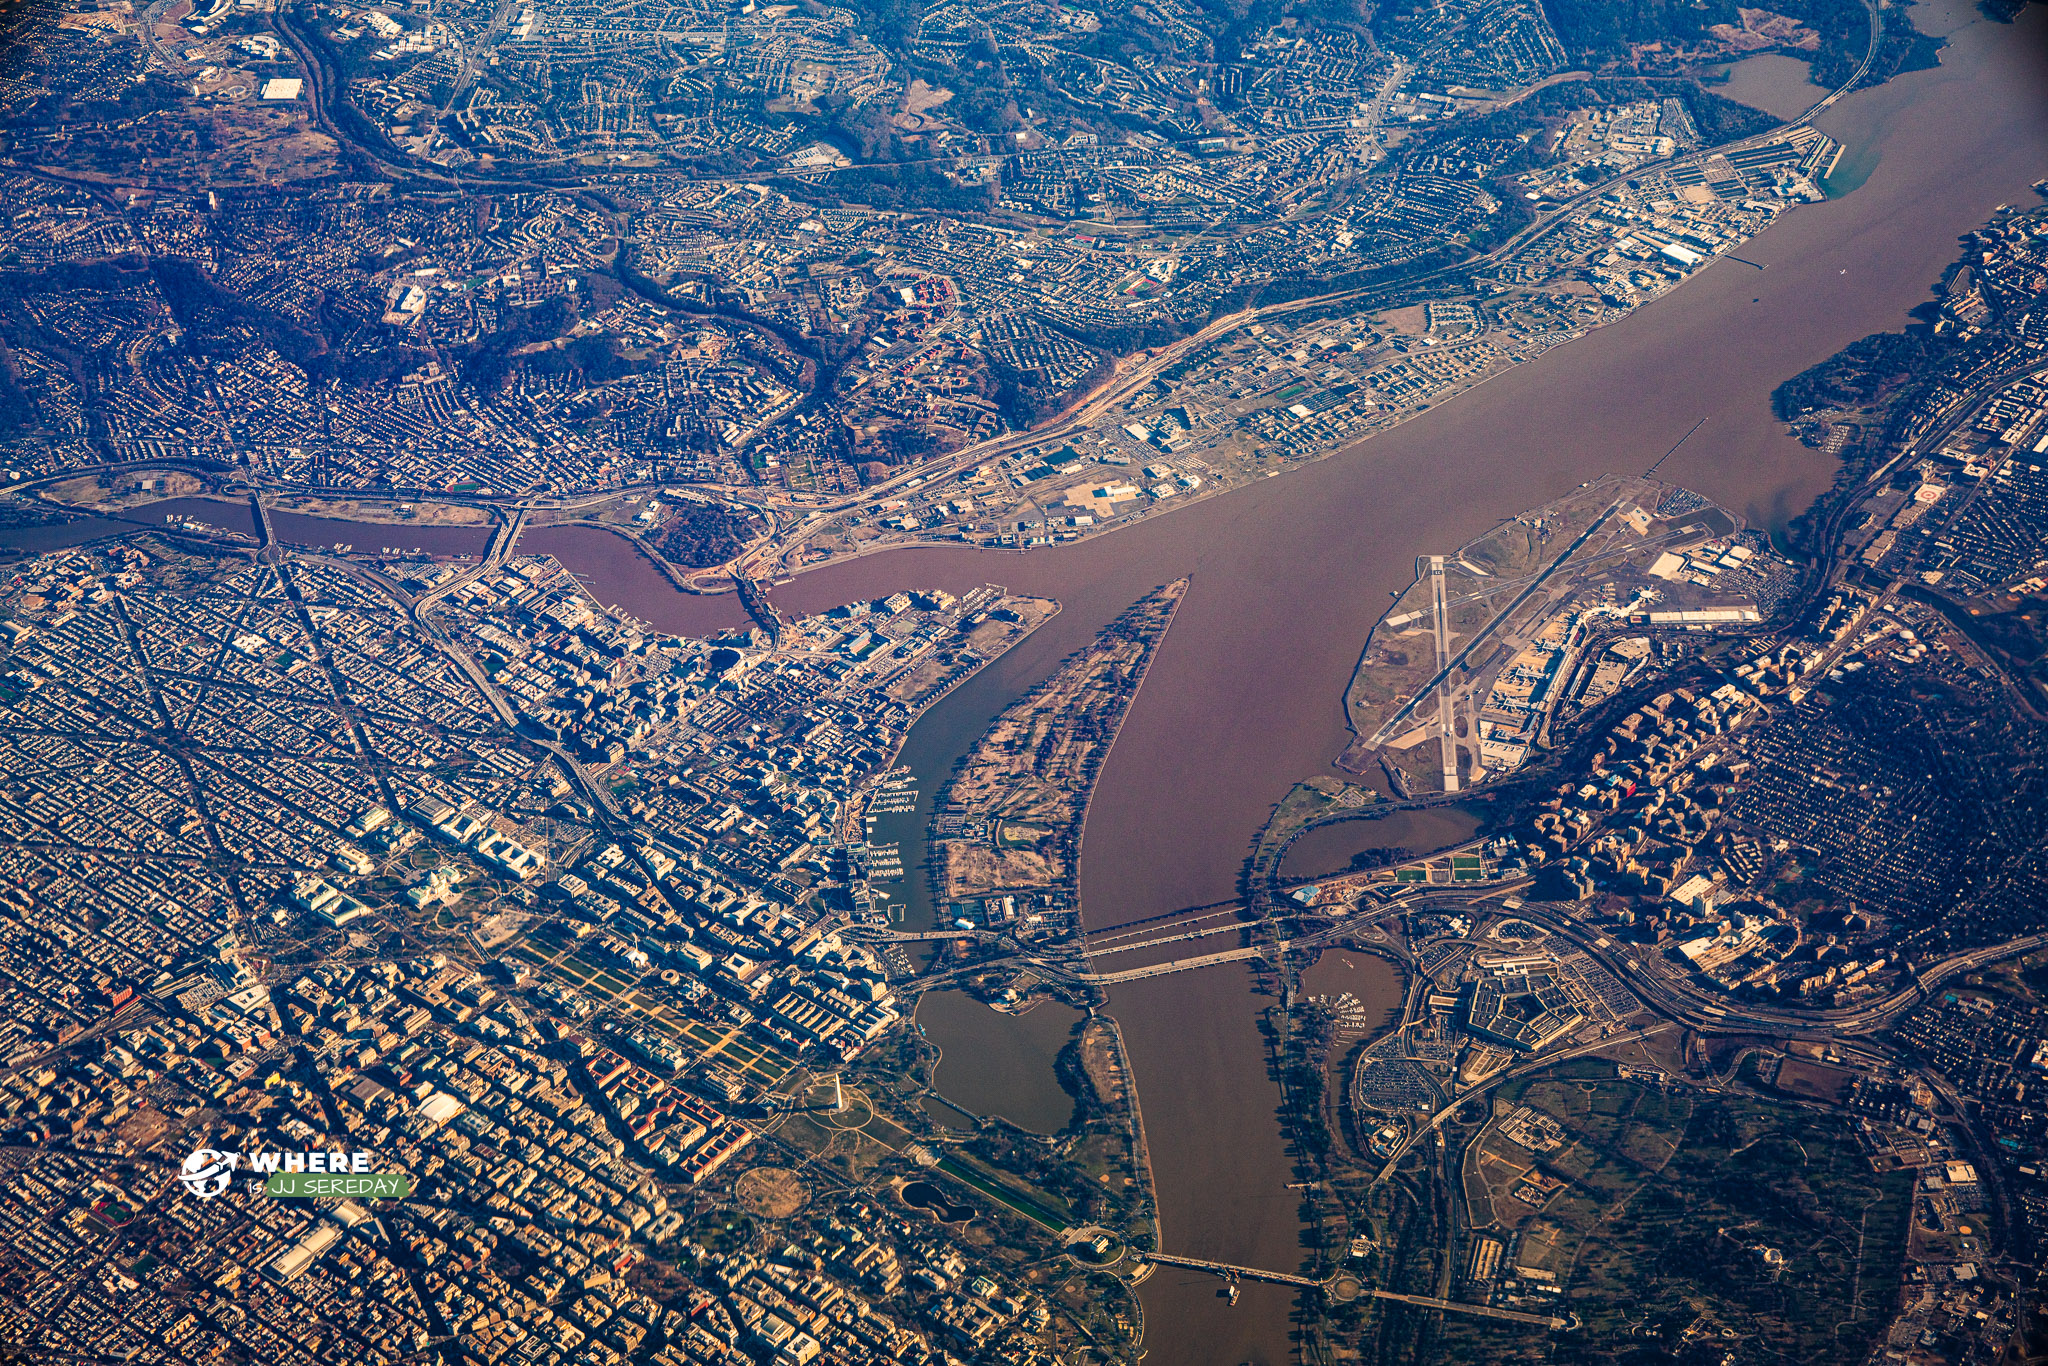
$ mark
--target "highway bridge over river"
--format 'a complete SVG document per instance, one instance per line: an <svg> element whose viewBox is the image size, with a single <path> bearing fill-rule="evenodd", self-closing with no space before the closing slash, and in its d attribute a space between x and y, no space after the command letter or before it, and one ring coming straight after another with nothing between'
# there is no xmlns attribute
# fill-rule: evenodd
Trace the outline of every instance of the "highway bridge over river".
<svg viewBox="0 0 2048 1366"><path fill-rule="evenodd" d="M1544 1327L1554 1331L1566 1329L1571 1322L1564 1318L1437 1298L1362 1287L1349 1273L1340 1273L1322 1281L1299 1275L1208 1260L1160 1253L1149 1253L1143 1259L1156 1264L1177 1266L1211 1273L1231 1281L1251 1280L1324 1290L1339 1298L1354 1298L1360 1294L1422 1307ZM1355 1290L1347 1296L1342 1288L1347 1281Z"/></svg>
<svg viewBox="0 0 2048 1366"><path fill-rule="evenodd" d="M1084 972L1058 960L1027 954L988 960L947 968L897 984L900 991L913 992L953 982L962 977L1003 968L1030 969L1059 980L1096 985L1108 985L1136 981L1223 964L1270 957L1293 946L1322 942L1356 930L1354 926L1345 925L1292 940L1284 940L1265 945L1243 946L1154 964L1109 972ZM883 942L909 942L929 936L897 936ZM870 936L866 942L879 942Z"/></svg>

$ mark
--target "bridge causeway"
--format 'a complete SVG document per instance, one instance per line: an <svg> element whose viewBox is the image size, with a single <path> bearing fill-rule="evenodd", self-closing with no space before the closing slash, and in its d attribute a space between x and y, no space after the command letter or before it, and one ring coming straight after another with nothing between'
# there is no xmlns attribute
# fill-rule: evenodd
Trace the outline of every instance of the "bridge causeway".
<svg viewBox="0 0 2048 1366"><path fill-rule="evenodd" d="M1239 1279L1288 1284L1315 1289L1323 1288L1323 1283L1300 1275L1241 1266L1209 1260L1158 1253L1145 1253L1144 1260L1159 1264L1179 1266L1204 1271L1223 1276L1227 1279Z"/></svg>
<svg viewBox="0 0 2048 1366"><path fill-rule="evenodd" d="M1359 1293L1372 1297L1447 1312L1453 1312L1546 1328L1555 1331L1567 1329L1570 1322L1566 1318L1373 1288L1361 1288ZM1350 1278L1342 1272L1322 1282L1296 1274L1243 1266L1217 1261L1159 1253L1145 1253L1145 1261L1208 1272L1232 1280L1250 1280L1291 1285L1309 1289L1332 1290L1338 1282Z"/></svg>

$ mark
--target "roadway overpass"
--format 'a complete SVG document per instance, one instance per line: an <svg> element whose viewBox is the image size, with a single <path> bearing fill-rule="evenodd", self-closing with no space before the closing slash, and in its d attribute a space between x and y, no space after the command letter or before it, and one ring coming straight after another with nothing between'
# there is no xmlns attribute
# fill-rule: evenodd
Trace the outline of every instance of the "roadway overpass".
<svg viewBox="0 0 2048 1366"><path fill-rule="evenodd" d="M1740 1002L1709 992L1679 975L1652 970L1599 931L1581 924L1556 906L1527 902L1513 912L1569 940L1616 977L1652 1009L1690 1027L1713 1033L1775 1033L1794 1038L1869 1033L1887 1026L1919 1004L1943 983L1998 961L2048 947L2048 932L1958 952L1913 974L1911 984L1869 1002L1851 1006L1801 1010Z"/></svg>

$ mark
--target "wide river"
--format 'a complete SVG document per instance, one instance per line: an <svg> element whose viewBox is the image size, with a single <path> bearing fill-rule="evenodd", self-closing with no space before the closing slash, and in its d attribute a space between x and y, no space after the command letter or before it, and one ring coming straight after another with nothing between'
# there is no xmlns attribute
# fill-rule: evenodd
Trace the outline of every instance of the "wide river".
<svg viewBox="0 0 2048 1366"><path fill-rule="evenodd" d="M1701 419L1706 422L1658 472L1773 527L1783 527L1827 487L1832 462L1796 442L1770 414L1771 389L1865 334L1903 327L1958 253L1958 242L2002 203L2033 202L2032 183L2048 173L2048 10L2034 5L2016 26L1990 24L1965 2L1916 6L1922 28L1949 38L1940 66L1844 99L1821 118L1862 181L1852 194L1793 212L1739 253L1765 270L1723 260L1626 318L1334 458L1080 544L1025 555L945 548L886 554L803 575L776 596L799 612L917 584L962 588L989 581L1062 600L1066 609L1025 645L933 712L912 737L921 755L951 763L999 708L1146 590L1186 573L1194 580L1101 778L1090 812L1081 872L1086 921L1094 928L1230 897L1251 837L1293 782L1326 769L1348 740L1340 699L1367 632L1422 553L1449 551L1496 523L1607 471L1643 471ZM1256 1020L1268 1002L1234 965L1121 987L1111 1002L1131 1049L1159 1188L1166 1251L1276 1268L1298 1266L1300 1227ZM1216 1297L1213 1279L1159 1273L1143 1288L1149 1360L1173 1366L1290 1360L1288 1298L1277 1290L1248 1287L1234 1309ZM1740 87L1760 102L1798 101L1798 71L1788 65ZM1390 1003L1396 979L1382 966L1357 993L1371 1007Z"/></svg>
<svg viewBox="0 0 2048 1366"><path fill-rule="evenodd" d="M1080 877L1091 928L1230 898L1250 840L1292 782L1326 769L1348 740L1340 699L1367 632L1423 553L1449 551L1498 522L1607 471L1643 471L1701 419L1706 422L1658 473L1780 529L1827 486L1831 462L1799 445L1769 414L1773 387L1863 335L1902 327L1958 253L1957 242L2002 203L2032 202L2031 184L2048 173L2048 8L2032 5L2016 26L1992 25L1962 0L1916 6L1920 26L1949 39L1941 65L1842 100L1819 123L1849 146L1846 196L1796 211L1739 252L1763 271L1724 259L1629 317L1333 458L1084 543L1028 554L938 548L889 553L804 575L775 594L782 607L801 613L914 585L962 590L988 581L1061 600L1063 612L935 709L911 733L904 760L921 776L920 812L877 830L911 854L934 788L995 714L1145 591L1187 573L1194 579L1103 774L1090 811ZM1111 1002L1130 1047L1159 1189L1165 1250L1281 1270L1301 1264L1300 1226L1257 1021L1268 1004L1237 965L1119 987ZM1169 1366L1289 1361L1290 1295L1254 1284L1229 1308L1208 1277L1160 1272L1143 1287L1149 1361ZM1006 1110L1003 1085L961 1075L977 1063L1021 1076L1058 1046L1053 1036L999 1043L1005 1018L947 1002L925 1023L947 1052L937 1083L974 1110L1050 1126L1063 1111L1037 1075ZM564 529L523 539L521 549L555 552L604 599L670 630L701 630L739 620L730 600L684 599L617 537ZM1780 114L1803 108L1800 68L1776 62L1736 72L1735 90ZM1399 1004L1399 976L1377 958L1357 960L1312 989L1346 988L1377 1011ZM1341 867L1349 850L1316 852ZM358 550L377 534L357 527Z"/></svg>

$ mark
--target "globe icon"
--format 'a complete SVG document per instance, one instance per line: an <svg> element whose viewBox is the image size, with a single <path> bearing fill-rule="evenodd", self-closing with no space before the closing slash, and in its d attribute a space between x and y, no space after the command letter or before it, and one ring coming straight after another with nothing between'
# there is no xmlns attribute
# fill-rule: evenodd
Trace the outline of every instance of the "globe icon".
<svg viewBox="0 0 2048 1366"><path fill-rule="evenodd" d="M182 1162L180 1178L194 1196L203 1200L219 1195L230 1185L239 1159L238 1155L226 1154L210 1149L203 1148L193 1152Z"/></svg>

